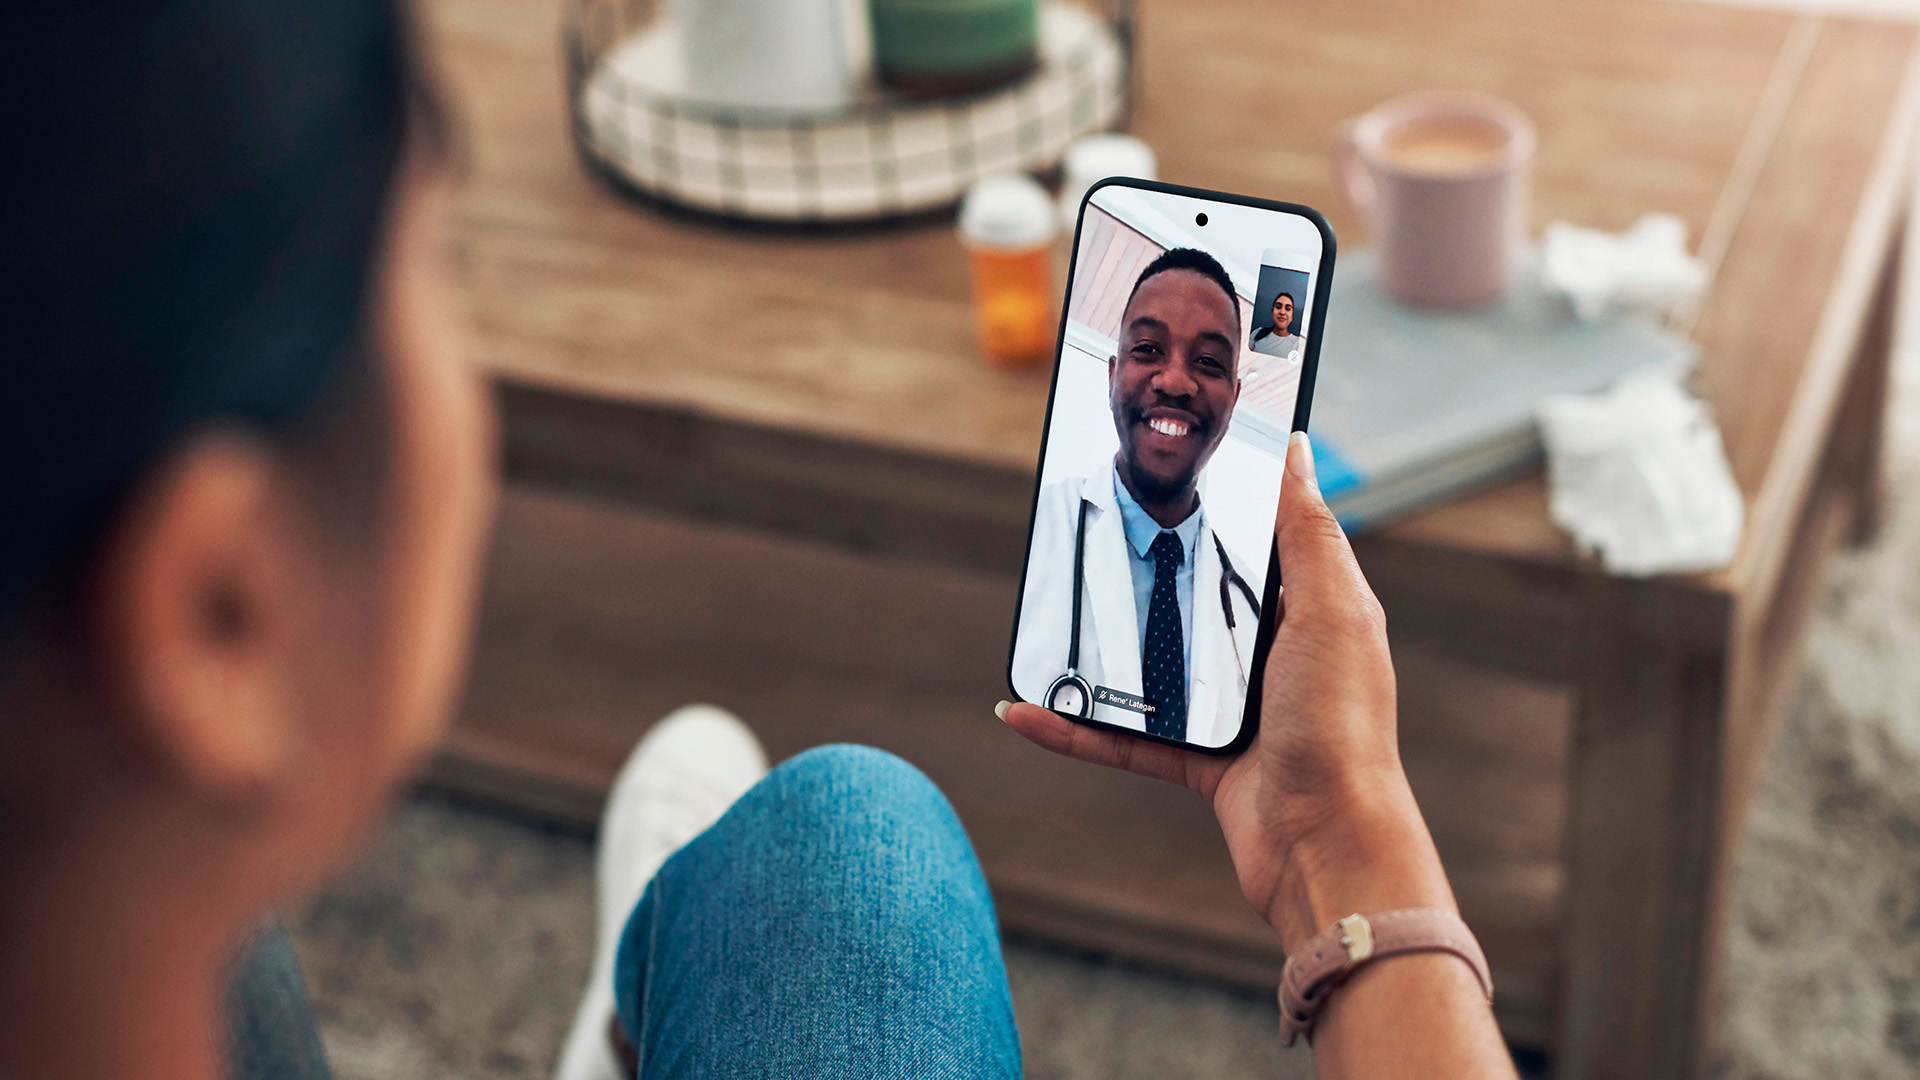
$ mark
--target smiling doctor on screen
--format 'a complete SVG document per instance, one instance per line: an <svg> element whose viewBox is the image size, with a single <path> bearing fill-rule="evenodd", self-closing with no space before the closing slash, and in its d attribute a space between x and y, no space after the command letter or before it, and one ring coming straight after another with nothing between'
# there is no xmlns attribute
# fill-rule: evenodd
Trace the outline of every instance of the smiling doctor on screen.
<svg viewBox="0 0 1920 1080"><path fill-rule="evenodd" d="M1108 362L1108 396L1120 445L1109 469L1047 483L1039 495L1012 670L1015 689L1029 699L1065 712L1203 745L1224 746L1238 729L1246 695L1246 677L1258 621L1257 594L1242 575L1244 564L1210 528L1199 495L1198 478L1226 434L1239 393L1240 310L1230 277L1213 257L1196 249L1172 248L1142 270L1123 313L1116 353Z"/></svg>

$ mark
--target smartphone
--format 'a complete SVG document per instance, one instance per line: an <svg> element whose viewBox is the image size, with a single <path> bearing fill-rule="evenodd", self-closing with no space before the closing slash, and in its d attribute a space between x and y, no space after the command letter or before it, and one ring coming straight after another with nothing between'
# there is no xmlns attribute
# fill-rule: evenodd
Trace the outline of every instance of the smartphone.
<svg viewBox="0 0 1920 1080"><path fill-rule="evenodd" d="M1011 693L1081 723L1209 753L1234 754L1251 740L1257 724L1260 679L1276 616L1279 575L1273 531L1290 433L1306 426L1335 254L1335 238L1322 215L1305 206L1117 177L1094 185L1080 204L1007 673Z"/></svg>

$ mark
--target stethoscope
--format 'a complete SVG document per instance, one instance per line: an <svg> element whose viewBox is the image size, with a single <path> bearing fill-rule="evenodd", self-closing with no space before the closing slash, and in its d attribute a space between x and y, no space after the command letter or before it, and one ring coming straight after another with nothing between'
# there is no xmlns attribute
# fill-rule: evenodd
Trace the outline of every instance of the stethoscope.
<svg viewBox="0 0 1920 1080"><path fill-rule="evenodd" d="M1091 717L1094 691L1089 681L1078 673L1078 658L1081 634L1082 596L1084 589L1084 533L1090 502L1083 498L1080 503L1076 533L1067 670L1050 685L1043 700L1047 708L1082 718ZM1261 605L1255 590L1234 568L1218 535L1212 534L1221 565L1220 598L1227 627L1230 632L1237 626L1232 609L1230 583L1242 592L1256 619L1260 617Z"/></svg>

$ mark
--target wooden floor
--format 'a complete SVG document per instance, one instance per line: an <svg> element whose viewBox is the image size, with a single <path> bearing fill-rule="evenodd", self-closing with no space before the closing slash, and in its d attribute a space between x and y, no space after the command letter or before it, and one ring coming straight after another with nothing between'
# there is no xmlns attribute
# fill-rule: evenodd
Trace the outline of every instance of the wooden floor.
<svg viewBox="0 0 1920 1080"><path fill-rule="evenodd" d="M863 558L832 549L523 488L505 497L467 702L451 747L435 767L435 778L567 820L592 821L619 761L652 720L687 701L711 701L735 710L758 732L775 760L824 741L861 741L893 750L922 768L949 794L978 847L1008 928L1255 987L1272 988L1283 959L1276 939L1241 897L1209 810L1187 791L1053 757L1017 739L990 712L1001 696L1015 582L994 575ZM1511 1039L1544 1044L1551 1038L1569 701L1560 693L1414 654L1400 655L1403 754L1465 908L1494 963L1500 1015Z"/></svg>

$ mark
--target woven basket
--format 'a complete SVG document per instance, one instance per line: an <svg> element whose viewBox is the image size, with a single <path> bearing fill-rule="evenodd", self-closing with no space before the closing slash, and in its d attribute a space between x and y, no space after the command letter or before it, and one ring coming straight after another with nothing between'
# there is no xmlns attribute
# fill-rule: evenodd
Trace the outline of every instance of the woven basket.
<svg viewBox="0 0 1920 1080"><path fill-rule="evenodd" d="M827 110L735 108L693 98L684 91L675 27L652 4L602 0L574 0L565 27L575 140L582 154L616 181L644 196L702 213L749 221L796 223L859 223L926 213L953 205L972 181L991 172L1051 170L1073 139L1120 125L1130 104L1131 0L1101 12L1061 0L1041 7L1038 64L1017 81L986 92L954 98L910 98L875 86L850 105Z"/></svg>

